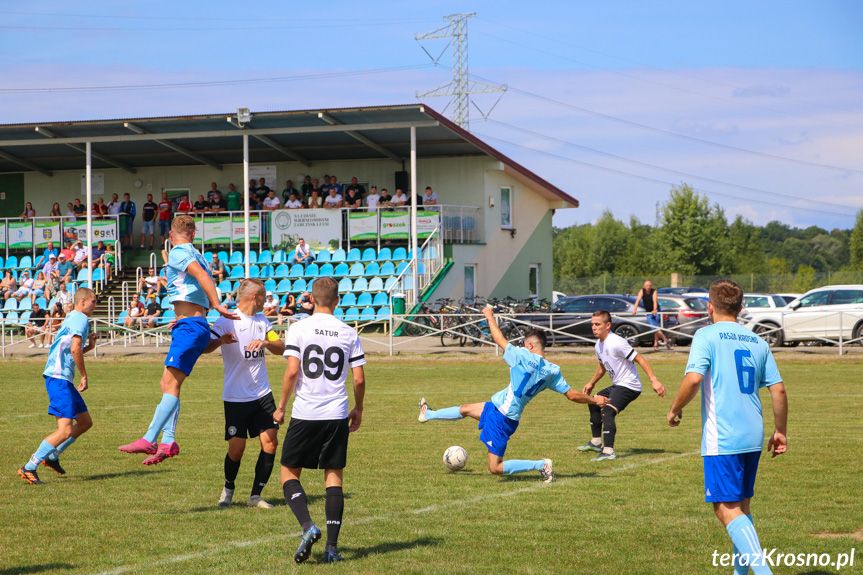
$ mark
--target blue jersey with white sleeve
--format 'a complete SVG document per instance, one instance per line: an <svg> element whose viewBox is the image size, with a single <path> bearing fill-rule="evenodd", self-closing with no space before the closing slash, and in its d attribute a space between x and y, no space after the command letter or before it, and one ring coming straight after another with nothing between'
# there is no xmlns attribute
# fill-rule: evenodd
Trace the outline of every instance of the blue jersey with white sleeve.
<svg viewBox="0 0 863 575"><path fill-rule="evenodd" d="M701 386L702 438L702 456L729 455L763 450L764 427L759 389L782 381L778 368L767 343L745 327L733 322L720 322L698 330L693 339L685 373L694 372L704 376Z"/></svg>
<svg viewBox="0 0 863 575"><path fill-rule="evenodd" d="M510 384L490 399L500 413L512 420L518 421L523 410L530 400L543 390L550 389L562 394L566 393L570 388L563 377L558 366L531 352L524 348L508 344L505 350L503 358L510 367Z"/></svg>
<svg viewBox="0 0 863 575"><path fill-rule="evenodd" d="M66 380L74 384L75 370L75 363L71 353L72 340L74 336L80 336L82 340L82 348L87 345L89 337L89 325L88 318L83 312L73 311L66 316L60 327L50 348L47 362L43 375L50 378Z"/></svg>
<svg viewBox="0 0 863 575"><path fill-rule="evenodd" d="M168 284L169 302L184 301L199 305L207 309L211 307L207 296L196 279L186 271L191 262L197 262L208 275L212 278L208 263L202 255L195 249L191 243L176 245L170 252L166 266L166 277Z"/></svg>

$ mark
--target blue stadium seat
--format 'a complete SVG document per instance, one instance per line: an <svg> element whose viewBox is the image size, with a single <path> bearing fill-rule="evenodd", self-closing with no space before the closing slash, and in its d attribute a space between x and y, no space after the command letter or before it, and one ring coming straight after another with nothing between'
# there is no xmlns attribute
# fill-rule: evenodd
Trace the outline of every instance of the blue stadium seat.
<svg viewBox="0 0 863 575"><path fill-rule="evenodd" d="M316 261L319 263L327 263L332 261L332 256L331 252L327 249L323 249L316 255Z"/></svg>
<svg viewBox="0 0 863 575"><path fill-rule="evenodd" d="M370 307L366 307L361 311L360 321L366 322L367 321L376 321L376 312L374 308Z"/></svg>
<svg viewBox="0 0 863 575"><path fill-rule="evenodd" d="M363 264L360 262L355 262L350 266L349 277L361 277L364 273L365 270Z"/></svg>
<svg viewBox="0 0 863 575"><path fill-rule="evenodd" d="M383 291L383 279L380 277L374 277L369 280L368 292L376 292Z"/></svg>
<svg viewBox="0 0 863 575"><path fill-rule="evenodd" d="M128 314L128 310L125 310L120 313L115 322L115 325L122 325L125 319Z"/></svg>
<svg viewBox="0 0 863 575"><path fill-rule="evenodd" d="M350 307L357 305L357 298L355 294L351 292L346 294L341 298L339 303L341 306Z"/></svg>
<svg viewBox="0 0 863 575"><path fill-rule="evenodd" d="M261 272L261 278L271 278L275 277L275 271L272 265L267 264L262 267Z"/></svg>
<svg viewBox="0 0 863 575"><path fill-rule="evenodd" d="M93 271L92 278L93 281L103 281L104 279L104 269L100 268Z"/></svg>
<svg viewBox="0 0 863 575"><path fill-rule="evenodd" d="M381 276L392 276L396 275L395 268L395 264L391 261L385 261L381 266L379 274Z"/></svg>
<svg viewBox="0 0 863 575"><path fill-rule="evenodd" d="M341 277L346 277L349 273L349 267L347 263L341 262L336 266L333 274L335 278Z"/></svg>
<svg viewBox="0 0 863 575"><path fill-rule="evenodd" d="M472 233L476 229L475 218L468 216L464 218L463 229Z"/></svg>
<svg viewBox="0 0 863 575"><path fill-rule="evenodd" d="M354 285L352 291L355 292L363 292L367 291L368 287L368 282L366 278L360 277L355 280Z"/></svg>
<svg viewBox="0 0 863 575"><path fill-rule="evenodd" d="M305 279L300 278L295 281L291 289L291 293L301 293L307 291L307 283Z"/></svg>
<svg viewBox="0 0 863 575"><path fill-rule="evenodd" d="M289 267L285 264L280 264L275 268L274 275L275 278L280 279L289 277L290 272Z"/></svg>
<svg viewBox="0 0 863 575"><path fill-rule="evenodd" d="M278 284L274 291L278 294L288 294L291 290L291 284L290 280L286 279L281 279Z"/></svg>
<svg viewBox="0 0 863 575"><path fill-rule="evenodd" d="M391 277L387 279L387 280L384 287L384 292L388 292L395 286L397 282L397 278L395 277Z"/></svg>
<svg viewBox="0 0 863 575"><path fill-rule="evenodd" d="M231 291L234 292L238 290L240 283L241 285L241 281L235 281L233 285L233 287Z"/></svg>
<svg viewBox="0 0 863 575"><path fill-rule="evenodd" d="M315 281L318 278L313 278L309 280L308 281L306 291L307 291L311 292Z"/></svg>
<svg viewBox="0 0 863 575"><path fill-rule="evenodd" d="M407 253L405 247L399 247L394 250L392 258L393 261L403 261L407 259Z"/></svg>
<svg viewBox="0 0 863 575"><path fill-rule="evenodd" d="M332 263L324 263L320 268L319 273L319 277L334 277L334 269Z"/></svg>
<svg viewBox="0 0 863 575"><path fill-rule="evenodd" d="M175 319L175 312L172 310L166 310L157 320L157 324L167 324Z"/></svg>
<svg viewBox="0 0 863 575"><path fill-rule="evenodd" d="M10 327L18 324L18 319L19 319L17 311L9 311L6 316L5 325Z"/></svg>
<svg viewBox="0 0 863 575"><path fill-rule="evenodd" d="M273 279L267 279L264 283L265 290L268 291L275 292L277 285L275 280Z"/></svg>
<svg viewBox="0 0 863 575"><path fill-rule="evenodd" d="M359 307L367 307L372 305L372 298L371 294L367 292L363 292L358 296L356 305Z"/></svg>
<svg viewBox="0 0 863 575"><path fill-rule="evenodd" d="M353 286L353 282L348 278L343 278L339 283L338 287L338 291L341 293L351 292Z"/></svg>
<svg viewBox="0 0 863 575"><path fill-rule="evenodd" d="M166 310L164 309L169 309L173 306L171 306L170 296L165 295L162 299L160 303L160 305L161 309Z"/></svg>
<svg viewBox="0 0 863 575"><path fill-rule="evenodd" d="M319 276L319 268L318 264L311 264L305 268L304 278L315 278Z"/></svg>
<svg viewBox="0 0 863 575"><path fill-rule="evenodd" d="M378 254L377 259L378 262L383 262L391 260L392 256L391 248L385 247L380 250Z"/></svg>
<svg viewBox="0 0 863 575"><path fill-rule="evenodd" d="M257 263L260 265L273 263L272 253L268 250L263 250L260 254L259 258Z"/></svg>
<svg viewBox="0 0 863 575"><path fill-rule="evenodd" d="M423 255L422 250L418 248L417 255L417 259L422 259ZM412 249L408 252L407 259L408 260L412 260L413 258L413 249Z"/></svg>
<svg viewBox="0 0 863 575"><path fill-rule="evenodd" d="M165 267L162 267L161 271L159 272L159 276L162 277L166 277L166 271L167 271Z"/></svg>
<svg viewBox="0 0 863 575"><path fill-rule="evenodd" d="M44 297L41 296L36 298L34 304L38 304L42 309L48 309L48 303Z"/></svg>
<svg viewBox="0 0 863 575"><path fill-rule="evenodd" d="M219 312L213 309L212 309L206 314L206 318L209 323L212 323L216 321L220 316Z"/></svg>
<svg viewBox="0 0 863 575"><path fill-rule="evenodd" d="M399 263L397 267L396 268L396 275L400 275L408 266L409 265L407 261L402 261L404 262Z"/></svg>
<svg viewBox="0 0 863 575"><path fill-rule="evenodd" d="M2 256L0 256L0 270L2 270L4 266L4 260Z"/></svg>
<svg viewBox="0 0 863 575"><path fill-rule="evenodd" d="M29 321L31 315L31 311L27 310L20 314L20 317L18 318L17 325L22 326L26 325Z"/></svg>
<svg viewBox="0 0 863 575"><path fill-rule="evenodd" d="M243 252L236 251L231 254L229 262L230 265L239 265L244 264Z"/></svg>
<svg viewBox="0 0 863 575"><path fill-rule="evenodd" d="M287 257L285 251L283 250L277 250L273 255L273 263L284 263L287 261Z"/></svg>
<svg viewBox="0 0 863 575"><path fill-rule="evenodd" d="M402 283L404 291L405 290L409 290L413 289L413 277L409 275L407 275L402 278Z"/></svg>
<svg viewBox="0 0 863 575"><path fill-rule="evenodd" d="M385 306L389 304L388 295L386 292L381 291L375 295L372 304L377 307L381 306Z"/></svg>
<svg viewBox="0 0 863 575"><path fill-rule="evenodd" d="M226 295L232 291L231 289L231 285L230 281L226 280L224 280L218 284L218 287L224 295Z"/></svg>
<svg viewBox="0 0 863 575"><path fill-rule="evenodd" d="M249 278L254 278L258 279L261 277L260 270L259 266L255 265L250 265L249 272Z"/></svg>
<svg viewBox="0 0 863 575"><path fill-rule="evenodd" d="M377 312L376 317L377 321L384 321L389 320L391 315L391 311L389 307L380 307Z"/></svg>
<svg viewBox="0 0 863 575"><path fill-rule="evenodd" d="M75 281L81 283L86 283L88 279L87 270L86 268L82 268L78 273L76 278Z"/></svg>
<svg viewBox="0 0 863 575"><path fill-rule="evenodd" d="M237 280L244 279L245 275L244 267L241 265L237 265L232 268L228 279Z"/></svg>
<svg viewBox="0 0 863 575"><path fill-rule="evenodd" d="M28 255L21 257L18 267L17 265L18 269L29 269L34 267L32 257Z"/></svg>
<svg viewBox="0 0 863 575"><path fill-rule="evenodd" d="M332 253L331 260L333 262L344 262L346 258L346 254L344 249L339 248L334 252Z"/></svg>
<svg viewBox="0 0 863 575"><path fill-rule="evenodd" d="M360 321L360 313L359 309L355 307L350 307L346 312L343 321L347 322L354 321Z"/></svg>
<svg viewBox="0 0 863 575"><path fill-rule="evenodd" d="M342 320L344 316L344 309L340 307L336 307L333 313L333 314L336 319Z"/></svg>
<svg viewBox="0 0 863 575"><path fill-rule="evenodd" d="M365 269L364 274L365 277L372 277L380 275L380 265L376 262L368 263Z"/></svg>
<svg viewBox="0 0 863 575"><path fill-rule="evenodd" d="M361 261L368 263L368 262L372 262L376 261L377 256L376 252L374 248L367 248L363 251Z"/></svg>
<svg viewBox="0 0 863 575"><path fill-rule="evenodd" d="M353 248L348 252L346 257L346 261L350 263L355 262L359 262L361 259L361 251L357 248Z"/></svg>
<svg viewBox="0 0 863 575"><path fill-rule="evenodd" d="M290 269L290 273L289 277L292 279L297 278L301 278L305 271L303 264L293 264Z"/></svg>
<svg viewBox="0 0 863 575"><path fill-rule="evenodd" d="M21 299L18 305L18 311L32 310L32 301L29 297L25 297Z"/></svg>
<svg viewBox="0 0 863 575"><path fill-rule="evenodd" d="M258 253L255 251L250 249L249 258L249 263L252 264L257 264L258 262Z"/></svg>
<svg viewBox="0 0 863 575"><path fill-rule="evenodd" d="M18 260L17 256L9 256L6 262L6 269L9 270L14 270L18 268Z"/></svg>
<svg viewBox="0 0 863 575"><path fill-rule="evenodd" d="M227 251L222 250L224 251L219 251L217 254L217 258L225 264L228 265L230 262L230 258L227 252Z"/></svg>

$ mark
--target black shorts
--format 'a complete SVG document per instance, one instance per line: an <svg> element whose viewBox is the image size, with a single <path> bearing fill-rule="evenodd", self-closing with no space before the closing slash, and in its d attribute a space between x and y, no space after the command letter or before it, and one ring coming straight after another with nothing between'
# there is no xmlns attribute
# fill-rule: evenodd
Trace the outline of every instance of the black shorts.
<svg viewBox="0 0 863 575"><path fill-rule="evenodd" d="M279 425L275 423L272 416L276 408L272 392L258 399L247 402L234 402L224 401L225 423L225 441L235 437L242 438L253 438L270 429L278 429Z"/></svg>
<svg viewBox="0 0 863 575"><path fill-rule="evenodd" d="M610 386L600 391L596 395L609 398L609 403L616 409L618 413L622 412L626 407L630 403L639 397L641 392L635 391L629 388L622 386Z"/></svg>
<svg viewBox="0 0 863 575"><path fill-rule="evenodd" d="M343 469L346 465L347 449L349 434L349 426L348 419L330 420L303 420L291 418L284 440L281 461L282 466L293 468L322 469Z"/></svg>

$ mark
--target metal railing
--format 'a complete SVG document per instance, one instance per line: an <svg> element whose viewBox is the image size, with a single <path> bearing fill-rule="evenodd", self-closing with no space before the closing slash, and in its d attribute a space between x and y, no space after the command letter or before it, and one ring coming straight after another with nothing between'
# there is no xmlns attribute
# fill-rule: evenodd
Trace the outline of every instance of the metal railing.
<svg viewBox="0 0 863 575"><path fill-rule="evenodd" d="M396 280L387 291L389 301L392 305L392 297L394 293L403 293L405 297L405 305L408 310L412 309L418 302L415 294L421 293L424 288L431 283L432 279L444 265L443 243L439 229L435 229L432 233L419 248L421 257L417 258L418 271L417 276L417 289L414 291L413 280L413 259L408 259L408 265L396 276Z"/></svg>

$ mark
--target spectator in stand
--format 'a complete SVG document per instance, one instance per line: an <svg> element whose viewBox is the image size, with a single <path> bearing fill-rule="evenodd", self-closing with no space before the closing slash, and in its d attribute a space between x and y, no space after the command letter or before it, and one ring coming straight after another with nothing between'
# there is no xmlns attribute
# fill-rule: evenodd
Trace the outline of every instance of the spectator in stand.
<svg viewBox="0 0 863 575"><path fill-rule="evenodd" d="M139 293L135 293L130 300L129 307L127 311L127 314L124 320L124 326L129 327L134 327L135 324L139 322L136 320L145 314L145 308L142 302L141 304Z"/></svg>
<svg viewBox="0 0 863 575"><path fill-rule="evenodd" d="M193 208L194 213L198 214L200 213L204 213L209 211L209 203L205 200L203 195L199 195L197 201L194 203Z"/></svg>
<svg viewBox="0 0 863 575"><path fill-rule="evenodd" d="M294 296L291 294L287 294L284 305L278 310L277 325L282 325L285 319L296 314L296 302Z"/></svg>
<svg viewBox="0 0 863 575"><path fill-rule="evenodd" d="M93 203L91 207L91 213L92 219L97 220L101 219L102 218L102 214L101 209L98 203Z"/></svg>
<svg viewBox="0 0 863 575"><path fill-rule="evenodd" d="M74 278L73 274L76 268L72 260L66 256L65 249L58 258L57 275L58 285L72 281ZM72 257L74 259L74 251Z"/></svg>
<svg viewBox="0 0 863 575"><path fill-rule="evenodd" d="M314 261L315 257L313 252L305 242L303 238L299 238L298 243L291 261L291 264L300 264L307 266Z"/></svg>
<svg viewBox="0 0 863 575"><path fill-rule="evenodd" d="M227 210L227 202L222 196L220 191L217 190L209 204L209 212L223 212Z"/></svg>
<svg viewBox="0 0 863 575"><path fill-rule="evenodd" d="M138 290L141 294L145 293L148 295L153 294L157 295L161 290L163 282L167 286L166 278L162 278L157 275L155 268L150 267L149 270L149 275L140 279L138 285Z"/></svg>
<svg viewBox="0 0 863 575"><path fill-rule="evenodd" d="M372 211L376 210L381 198L377 190L377 186L373 185L370 188L369 194L365 198L365 203L368 209L368 211Z"/></svg>
<svg viewBox="0 0 863 575"><path fill-rule="evenodd" d="M193 215L194 213L191 202L189 200L188 195L183 195L177 207L177 213L182 214Z"/></svg>
<svg viewBox="0 0 863 575"><path fill-rule="evenodd" d="M104 219L108 214L108 206L104 202L103 198L99 197L97 200L96 205L100 213L99 219ZM96 215L94 211L94 216Z"/></svg>
<svg viewBox="0 0 863 575"><path fill-rule="evenodd" d="M209 267L214 280L217 280L216 284L224 281L226 273L226 268L224 263L218 257L216 253L213 253L211 262L209 262Z"/></svg>
<svg viewBox="0 0 863 575"><path fill-rule="evenodd" d="M407 206L411 206L413 201L416 201L417 209L421 209L423 205L423 197L420 193L416 193L413 198L408 197L407 202Z"/></svg>
<svg viewBox="0 0 863 575"><path fill-rule="evenodd" d="M302 185L300 191L304 197L308 197L314 187L310 176L306 174L304 181Z"/></svg>
<svg viewBox="0 0 863 575"><path fill-rule="evenodd" d="M344 203L341 195L337 194L336 186L330 186L329 189L328 196L324 200L324 207L327 208L334 209L343 207Z"/></svg>
<svg viewBox="0 0 863 575"><path fill-rule="evenodd" d="M361 199L365 197L366 191L363 185L358 183L358 179L356 177L352 177L351 182L347 188L347 191L354 190L355 192Z"/></svg>
<svg viewBox="0 0 863 575"><path fill-rule="evenodd" d="M362 195L358 192L356 188L349 187L346 192L344 199L344 203L345 207L354 209L362 207Z"/></svg>
<svg viewBox="0 0 863 575"><path fill-rule="evenodd" d="M50 313L50 320L47 322L49 326L49 342L53 344L54 335L59 329L66 315L63 305L58 300L54 305ZM47 343L45 347L48 347Z"/></svg>
<svg viewBox="0 0 863 575"><path fill-rule="evenodd" d="M263 202L263 209L266 210L273 211L279 209L281 204L279 199L275 196L275 191L271 190Z"/></svg>
<svg viewBox="0 0 863 575"><path fill-rule="evenodd" d="M43 274L46 280L46 286L45 290L48 295L46 297L50 298L51 294L57 291L59 287L59 262L57 257L51 254L48 261L44 266L41 273Z"/></svg>
<svg viewBox="0 0 863 575"><path fill-rule="evenodd" d="M167 193L162 192L162 199L158 205L160 240L160 244L163 245L169 236L169 232L171 227L172 213L173 208L172 203L168 198Z"/></svg>
<svg viewBox="0 0 863 575"><path fill-rule="evenodd" d="M282 192L282 204L287 203L287 202L292 193L293 194L299 195L299 191L294 187L292 180L287 180L285 189Z"/></svg>
<svg viewBox="0 0 863 575"><path fill-rule="evenodd" d="M432 206L437 205L438 201L438 197L431 187L425 187L425 193L422 199L422 206Z"/></svg>
<svg viewBox="0 0 863 575"><path fill-rule="evenodd" d="M288 200L284 205L285 209L299 209L304 207L302 202L298 198L297 193L291 193Z"/></svg>
<svg viewBox="0 0 863 575"><path fill-rule="evenodd" d="M153 329L158 318L162 312L161 307L156 296L153 294L147 295L147 302L145 315L139 320L139 324L143 327L146 322L146 328Z"/></svg>
<svg viewBox="0 0 863 575"><path fill-rule="evenodd" d="M222 191L218 190L218 186L216 182L211 182L211 188L207 194L207 201L212 202L217 192L220 196Z"/></svg>
<svg viewBox="0 0 863 575"><path fill-rule="evenodd" d="M57 256L63 255L68 262L74 259L75 251L73 247L74 242L70 239L65 239L64 241L65 247L60 252Z"/></svg>
<svg viewBox="0 0 863 575"><path fill-rule="evenodd" d="M29 270L24 270L21 275L21 278L18 289L11 295L19 301L23 298L29 296L34 284L34 280L30 276Z"/></svg>
<svg viewBox="0 0 863 575"><path fill-rule="evenodd" d="M72 222L77 221L77 215L75 214L74 207L73 203L67 203L67 211L65 215L68 221Z"/></svg>
<svg viewBox="0 0 863 575"><path fill-rule="evenodd" d="M33 285L29 295L32 300L35 301L37 297L44 296L47 288L47 281L44 272L39 271L33 281Z"/></svg>
<svg viewBox="0 0 863 575"><path fill-rule="evenodd" d="M392 211L392 205L393 207L392 198L388 192L387 188L382 188L379 201L378 202L378 206Z"/></svg>
<svg viewBox="0 0 863 575"><path fill-rule="evenodd" d="M154 203L152 194L147 194L147 201L142 207L142 219L143 223L142 228L140 249L144 249L145 245L145 236L149 231L150 239L149 249L152 250L154 246L155 230L155 223L158 206Z"/></svg>
<svg viewBox="0 0 863 575"><path fill-rule="evenodd" d="M40 267L47 263L50 255L58 256L59 252L54 246L53 242L49 241L46 248L40 256L36 261L34 267Z"/></svg>
<svg viewBox="0 0 863 575"><path fill-rule="evenodd" d="M319 189L322 191L322 196L328 194L329 188L331 184L330 175L324 175Z"/></svg>
<svg viewBox="0 0 863 575"><path fill-rule="evenodd" d="M256 187L255 193L258 204L261 206L268 195L271 189L266 185L266 181L263 177L259 179L257 189Z"/></svg>
<svg viewBox="0 0 863 575"><path fill-rule="evenodd" d="M9 299L18 288L17 281L10 270L6 270L4 279L0 283L0 295L2 295L4 301Z"/></svg>
<svg viewBox="0 0 863 575"><path fill-rule="evenodd" d="M297 314L298 316L302 314L311 315L314 313L314 304L311 300L309 292L303 292L297 300Z"/></svg>
<svg viewBox="0 0 863 575"><path fill-rule="evenodd" d="M319 180L316 178L312 180L312 186L310 190L309 191L309 196L313 190L318 190L320 196L326 195L322 191L321 193L321 188Z"/></svg>
<svg viewBox="0 0 863 575"><path fill-rule="evenodd" d="M318 189L313 189L310 196L307 201L306 207L310 209L318 209L323 207L323 200Z"/></svg>
<svg viewBox="0 0 863 575"><path fill-rule="evenodd" d="M73 262L79 272L82 269L87 267L88 262L87 258L88 250L84 248L82 242L79 240L76 244L76 253Z"/></svg>
<svg viewBox="0 0 863 575"><path fill-rule="evenodd" d="M37 348L41 349L45 347L45 342L47 334L47 330L45 325L48 314L47 310L41 308L38 303L33 303L33 309L30 316L30 320L25 329L25 334L31 343L29 348ZM41 337L40 343L37 347L35 340L36 337Z"/></svg>
<svg viewBox="0 0 863 575"><path fill-rule="evenodd" d="M26 202L24 211L22 213L19 217L23 219L30 219L35 217L36 213L33 207L31 202Z"/></svg>
<svg viewBox="0 0 863 575"><path fill-rule="evenodd" d="M344 195L344 189L342 185L338 183L338 178L334 175L330 175L330 188L336 188L336 194L342 196Z"/></svg>
<svg viewBox="0 0 863 575"><path fill-rule="evenodd" d="M106 279L110 279L111 275L111 271L116 265L116 255L114 251L114 244L109 244L106 248L105 253L101 256L102 265Z"/></svg>
<svg viewBox="0 0 863 575"><path fill-rule="evenodd" d="M108 214L109 215L117 216L117 220L119 216L122 211L122 204L119 200L118 194L114 193L112 196L111 200L107 206Z"/></svg>
<svg viewBox="0 0 863 575"><path fill-rule="evenodd" d="M99 268L102 264L101 259L102 255L106 252L106 247L103 241L99 241L96 246L92 248L92 257L93 269Z"/></svg>
<svg viewBox="0 0 863 575"><path fill-rule="evenodd" d="M73 308L74 304L74 296L71 292L67 290L67 286L66 282L61 282L56 297L56 303L62 305L62 309L68 314Z"/></svg>
<svg viewBox="0 0 863 575"><path fill-rule="evenodd" d="M390 203L393 207L400 208L406 205L408 200L405 194L400 188L396 188L396 192L392 199Z"/></svg>
<svg viewBox="0 0 863 575"><path fill-rule="evenodd" d="M78 220L84 219L86 212L86 207L81 202L79 198L75 198L72 209Z"/></svg>
<svg viewBox="0 0 863 575"><path fill-rule="evenodd" d="M254 179L250 179L248 189L248 196L250 199L256 197L257 183L258 182Z"/></svg>
<svg viewBox="0 0 863 575"><path fill-rule="evenodd" d="M129 193L124 193L124 200L121 205L121 211L123 215L121 218L121 222L125 222L125 233L122 232L123 225L121 225L121 241L125 249L132 250L133 248L133 226L136 213L136 204L132 201Z"/></svg>
<svg viewBox="0 0 863 575"><path fill-rule="evenodd" d="M275 298L272 291L266 291L266 298L262 312L265 317L270 318L278 316L279 300Z"/></svg>
<svg viewBox="0 0 863 575"><path fill-rule="evenodd" d="M55 202L49 215L52 216L52 222L61 222L63 215L61 211L60 204Z"/></svg>
<svg viewBox="0 0 863 575"><path fill-rule="evenodd" d="M226 202L227 210L234 212L240 211L243 209L242 204L242 198L240 193L236 189L232 182L229 186L229 192L227 193L225 198Z"/></svg>

